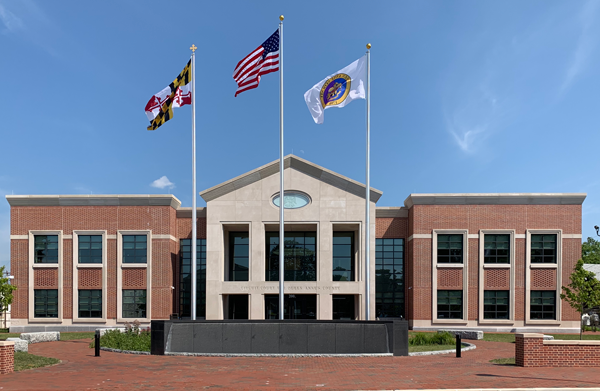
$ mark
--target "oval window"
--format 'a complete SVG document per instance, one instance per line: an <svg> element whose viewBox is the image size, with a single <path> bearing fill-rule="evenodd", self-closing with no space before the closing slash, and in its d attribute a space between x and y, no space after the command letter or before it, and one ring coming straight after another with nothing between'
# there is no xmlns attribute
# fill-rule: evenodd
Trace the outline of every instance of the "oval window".
<svg viewBox="0 0 600 391"><path fill-rule="evenodd" d="M306 194L300 192L294 191L284 192L284 209L296 209L304 207L310 203L310 197ZM278 194L274 196L272 201L275 206L278 207L280 206L280 195Z"/></svg>

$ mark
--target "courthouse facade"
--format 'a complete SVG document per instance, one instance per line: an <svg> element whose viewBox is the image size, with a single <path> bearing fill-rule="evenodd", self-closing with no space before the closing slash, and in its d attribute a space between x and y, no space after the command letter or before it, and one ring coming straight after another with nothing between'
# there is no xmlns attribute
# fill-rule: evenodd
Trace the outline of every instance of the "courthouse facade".
<svg viewBox="0 0 600 391"><path fill-rule="evenodd" d="M491 330L577 329L578 313L560 299L560 287L569 283L569 277L581 253L581 208L586 194L411 194L399 207L376 207L382 192L371 188L370 302L365 304L365 185L294 156L285 157L285 317L292 319L365 319L365 306L370 305L372 318L406 318L413 329L456 328L475 328ZM63 330L120 325L136 319L145 324L151 320L190 317L191 293L191 208L183 208L173 195L89 195L43 196L6 196L11 208L11 269L17 289L12 309L12 330ZM199 193L208 205L197 210L197 316L202 319L269 319L278 317L279 243L279 169L278 160Z"/></svg>

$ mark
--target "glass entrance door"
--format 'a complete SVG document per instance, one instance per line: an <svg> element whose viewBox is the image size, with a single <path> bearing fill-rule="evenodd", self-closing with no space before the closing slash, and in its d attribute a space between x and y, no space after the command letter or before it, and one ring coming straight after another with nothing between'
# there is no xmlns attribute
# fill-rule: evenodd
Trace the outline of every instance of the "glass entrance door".
<svg viewBox="0 0 600 391"><path fill-rule="evenodd" d="M284 319L316 319L316 295L302 295L288 294L284 296ZM265 319L279 319L279 295L265 295Z"/></svg>

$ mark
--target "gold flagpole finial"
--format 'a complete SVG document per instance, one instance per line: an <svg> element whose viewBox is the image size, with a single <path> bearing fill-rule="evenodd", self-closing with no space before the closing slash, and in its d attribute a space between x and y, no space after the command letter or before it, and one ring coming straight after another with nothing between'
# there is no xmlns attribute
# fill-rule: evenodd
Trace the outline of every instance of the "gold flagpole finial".
<svg viewBox="0 0 600 391"><path fill-rule="evenodd" d="M371 48L371 44L369 42L366 46L367 49L370 49Z"/></svg>
<svg viewBox="0 0 600 391"><path fill-rule="evenodd" d="M279 17L280 21L283 21L284 19L284 15L280 15Z"/></svg>
<svg viewBox="0 0 600 391"><path fill-rule="evenodd" d="M192 49L192 52L196 52L194 51L198 48L193 44L190 48L191 51Z"/></svg>

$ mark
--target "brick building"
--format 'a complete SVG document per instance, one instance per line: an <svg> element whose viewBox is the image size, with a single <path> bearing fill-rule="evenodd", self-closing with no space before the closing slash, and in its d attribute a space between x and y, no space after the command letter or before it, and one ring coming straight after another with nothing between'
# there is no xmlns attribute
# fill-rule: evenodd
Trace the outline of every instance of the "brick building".
<svg viewBox="0 0 600 391"><path fill-rule="evenodd" d="M560 286L568 284L569 276L581 254L581 207L586 194L410 194L402 207L375 207L383 192L371 188L371 317L406 317L414 329L459 327L493 330L568 330L578 328L578 314L559 298ZM116 325L136 319L145 324L154 319L189 316L191 299L191 208L184 208L173 195L101 195L37 196L6 196L11 208L11 269L17 289L12 310L12 331L31 329L61 330ZM285 313L287 318L318 319L364 319L365 260L364 247L365 223L365 185L292 155L285 157L285 291ZM279 195L278 160L200 193L208 206L198 209L197 230L198 317L209 319L249 318L254 319L276 318L278 313Z"/></svg>

